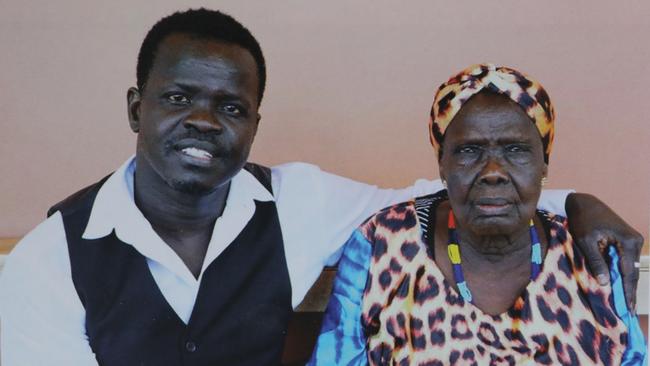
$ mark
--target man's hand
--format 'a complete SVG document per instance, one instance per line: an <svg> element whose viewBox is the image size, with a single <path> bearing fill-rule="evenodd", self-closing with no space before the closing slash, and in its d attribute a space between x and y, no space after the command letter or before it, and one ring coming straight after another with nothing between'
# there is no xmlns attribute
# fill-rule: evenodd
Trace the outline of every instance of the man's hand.
<svg viewBox="0 0 650 366"><path fill-rule="evenodd" d="M635 262L639 262L644 239L641 235L630 226L604 203L592 195L581 193L573 193L568 196L565 204L569 225L569 230L575 241L585 255L591 272L595 275L601 285L608 285L610 280L608 266L603 256L605 247L609 244L615 244L621 259L620 266L626 300L630 311L635 313L637 284L639 277L639 268L635 268Z"/></svg>

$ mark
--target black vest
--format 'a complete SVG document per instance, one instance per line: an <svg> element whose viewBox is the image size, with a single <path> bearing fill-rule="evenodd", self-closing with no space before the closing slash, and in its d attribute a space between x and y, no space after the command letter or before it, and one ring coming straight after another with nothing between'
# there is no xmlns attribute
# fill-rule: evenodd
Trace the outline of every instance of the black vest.
<svg viewBox="0 0 650 366"><path fill-rule="evenodd" d="M50 209L48 215L61 210L67 239L73 283L86 312L86 330L90 345L101 366L160 365L276 365L280 362L288 321L291 314L291 288L277 212L274 202L256 202L255 214L237 237L205 270L195 304L188 325L184 324L164 298L150 272L145 258L131 246L120 241L113 233L98 240L85 240L81 238L87 224L96 194L107 178L80 191ZM270 170L248 163L245 167L271 192Z"/></svg>

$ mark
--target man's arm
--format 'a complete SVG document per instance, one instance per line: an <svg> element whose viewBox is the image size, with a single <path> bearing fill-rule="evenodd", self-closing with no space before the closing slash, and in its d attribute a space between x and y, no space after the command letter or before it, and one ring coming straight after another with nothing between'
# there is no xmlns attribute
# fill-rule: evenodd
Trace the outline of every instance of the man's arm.
<svg viewBox="0 0 650 366"><path fill-rule="evenodd" d="M610 281L609 269L604 258L604 251L607 244L614 243L621 258L620 265L626 301L630 310L634 313L636 304L636 289L639 276L639 268L635 268L635 262L639 261L643 241L643 237L631 227L609 207L597 198L591 195L582 193L573 193L568 196L566 203L567 216L569 223L569 230L575 241L585 254L590 269L602 285L608 285Z"/></svg>
<svg viewBox="0 0 650 366"><path fill-rule="evenodd" d="M340 257L342 245L358 225L381 208L420 196L434 193L443 188L439 179L431 181L420 179L412 186L402 189L383 189L324 172L314 165L302 163L291 163L273 167L273 189L280 218L292 278L293 302L297 305L325 265L335 264ZM622 266L622 274L626 284L626 296L633 299L638 273L633 264L639 258L640 236L605 205L589 195L573 194L568 190L543 190L538 207L569 218L571 234L587 255L587 259L591 268L600 268L595 271L607 275L607 269L603 256L598 249L598 239L607 231L619 244L626 264Z"/></svg>
<svg viewBox="0 0 650 366"><path fill-rule="evenodd" d="M97 362L87 340L85 329L85 312L77 294L71 279L67 246L61 216L58 212L37 227L22 240L18 244L9 256L0 277L0 289L1 353L3 366L26 365L83 365L96 366Z"/></svg>
<svg viewBox="0 0 650 366"><path fill-rule="evenodd" d="M301 246L305 245L304 241L308 239L311 250L318 251L323 250L332 256L327 262L328 266L338 262L343 245L357 227L368 217L385 207L421 196L435 193L445 188L439 179L433 180L418 179L413 185L400 189L385 189L359 182L323 171L317 166L304 163L286 163L272 168L273 190L280 217L284 237L290 246L294 241ZM568 190L544 190L537 206L565 217L565 198L574 191Z"/></svg>

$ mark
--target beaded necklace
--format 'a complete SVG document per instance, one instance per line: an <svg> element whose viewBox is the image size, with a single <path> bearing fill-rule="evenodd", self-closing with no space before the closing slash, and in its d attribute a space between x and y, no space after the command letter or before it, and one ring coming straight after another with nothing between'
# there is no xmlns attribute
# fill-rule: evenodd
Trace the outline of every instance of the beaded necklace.
<svg viewBox="0 0 650 366"><path fill-rule="evenodd" d="M469 303L473 303L473 299L464 277L461 265L461 260L458 236L453 213L450 209L448 219L448 226L449 240L447 250L449 258L451 262L455 281L463 299ZM541 245L532 219L530 220L529 231L532 245L531 252L531 272L530 279L533 280L539 275L542 261L541 254Z"/></svg>

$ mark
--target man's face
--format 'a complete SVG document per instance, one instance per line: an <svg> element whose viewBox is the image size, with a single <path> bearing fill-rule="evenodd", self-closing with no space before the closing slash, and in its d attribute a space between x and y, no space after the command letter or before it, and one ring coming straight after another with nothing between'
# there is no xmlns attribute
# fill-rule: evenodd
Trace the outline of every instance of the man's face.
<svg viewBox="0 0 650 366"><path fill-rule="evenodd" d="M161 180L174 189L185 193L206 194L228 182L245 164L258 126L258 78L255 60L248 51L236 45L211 40L199 39L183 34L171 34L160 43L144 91L128 90L130 126L137 134L137 162L138 178Z"/></svg>

